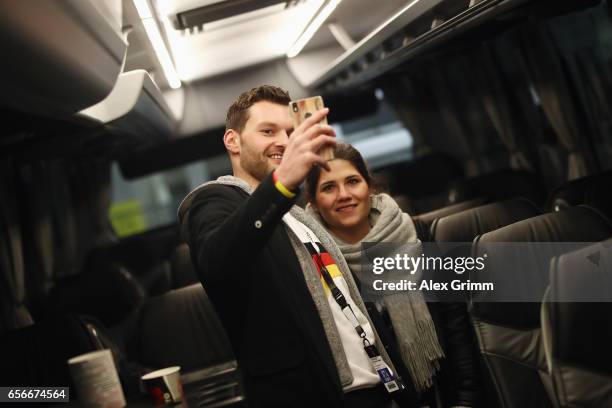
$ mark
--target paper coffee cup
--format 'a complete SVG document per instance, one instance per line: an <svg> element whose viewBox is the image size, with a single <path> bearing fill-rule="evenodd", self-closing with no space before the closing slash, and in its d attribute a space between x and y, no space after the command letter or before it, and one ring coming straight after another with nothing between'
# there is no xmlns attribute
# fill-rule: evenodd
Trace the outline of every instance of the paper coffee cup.
<svg viewBox="0 0 612 408"><path fill-rule="evenodd" d="M180 379L180 366L172 366L149 373L143 376L142 377L145 387L154 400L156 404L161 404L181 402L184 398L182 385Z"/></svg>
<svg viewBox="0 0 612 408"><path fill-rule="evenodd" d="M120 408L125 406L126 402L118 375L115 366L111 350L107 349L79 355L68 360L68 364L77 394L77 398L81 405L86 407L107 408Z"/></svg>

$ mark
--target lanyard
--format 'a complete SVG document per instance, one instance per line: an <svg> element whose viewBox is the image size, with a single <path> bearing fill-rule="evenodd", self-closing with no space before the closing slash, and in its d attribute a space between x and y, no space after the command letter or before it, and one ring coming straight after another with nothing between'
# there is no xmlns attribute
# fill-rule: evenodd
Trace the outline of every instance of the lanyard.
<svg viewBox="0 0 612 408"><path fill-rule="evenodd" d="M303 234L298 234L306 237L316 252L314 259L334 299L339 306L344 315L352 325L357 334L363 341L365 347L372 345L367 338L366 332L360 324L354 312L348 303L342 291L338 288L326 267L321 256L321 251L318 244L314 238L314 233L307 227L287 213L283 218L294 232Z"/></svg>
<svg viewBox="0 0 612 408"><path fill-rule="evenodd" d="M359 323L355 314L342 292L336 285L322 260L320 250L318 246L307 231L305 231L317 253L316 258L315 258L324 279L331 292L334 299L339 306L345 316L352 325L356 332L363 341L365 348L371 344L367 338L365 331Z"/></svg>

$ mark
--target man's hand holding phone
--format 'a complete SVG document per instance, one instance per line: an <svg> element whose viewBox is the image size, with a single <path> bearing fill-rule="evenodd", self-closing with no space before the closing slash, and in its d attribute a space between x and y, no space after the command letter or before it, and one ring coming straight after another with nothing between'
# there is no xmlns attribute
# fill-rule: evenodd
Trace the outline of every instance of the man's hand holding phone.
<svg viewBox="0 0 612 408"><path fill-rule="evenodd" d="M327 117L329 109L325 108L315 112L296 127L290 137L281 162L279 166L275 171L276 176L283 185L290 190L295 191L306 177L311 168L315 165L319 165L325 169L329 170L326 159L320 155L321 148L326 147L332 147L336 145L335 132L331 126L318 123Z"/></svg>

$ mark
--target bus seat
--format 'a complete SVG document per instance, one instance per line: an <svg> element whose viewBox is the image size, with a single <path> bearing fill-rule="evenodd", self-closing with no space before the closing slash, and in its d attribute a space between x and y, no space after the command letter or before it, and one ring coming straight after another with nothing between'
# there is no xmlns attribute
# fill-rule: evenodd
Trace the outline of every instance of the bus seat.
<svg viewBox="0 0 612 408"><path fill-rule="evenodd" d="M550 265L550 285L541 308L543 340L548 368L552 376L554 388L554 396L560 408L580 407L612 407L612 353L609 348L612 343L612 239L559 256ZM598 252L598 257L596 261L591 256Z"/></svg>
<svg viewBox="0 0 612 408"><path fill-rule="evenodd" d="M141 315L139 329L139 362L143 365L158 368L177 365L181 366L181 376L187 401L190 406L205 406L218 404L223 407L231 402L244 401L244 393L239 370L224 330L201 284L197 283L148 299Z"/></svg>
<svg viewBox="0 0 612 408"><path fill-rule="evenodd" d="M446 214L431 221L430 234L433 241L438 242L472 242L475 237L521 220L541 214L540 209L532 202L524 198L517 198L479 206L473 208L469 208L455 214Z"/></svg>
<svg viewBox="0 0 612 408"><path fill-rule="evenodd" d="M175 289L191 285L199 282L199 280L191 259L189 246L185 243L183 243L176 248L172 254L170 260L172 276L172 287Z"/></svg>
<svg viewBox="0 0 612 408"><path fill-rule="evenodd" d="M421 228L427 232L422 232L423 237L419 236L422 241L430 241L432 240L429 232L431 224L437 219L448 215L458 213L468 209L483 205L486 201L479 197L478 199L470 200L450 205L428 212L417 215L413 217L414 225L420 224L422 227L417 227L417 232Z"/></svg>
<svg viewBox="0 0 612 408"><path fill-rule="evenodd" d="M50 291L47 303L47 314L64 314L68 313L89 315L99 319L106 327L113 327L121 325L132 313L140 308L146 299L146 293L141 283L135 279L129 270L119 263L102 261L90 269L85 270L80 274L57 281L55 285Z"/></svg>
<svg viewBox="0 0 612 408"><path fill-rule="evenodd" d="M567 182L556 188L552 193L548 201L548 208L552 211L557 211L563 208L583 204L593 207L604 213L608 218L612 220L612 170Z"/></svg>
<svg viewBox="0 0 612 408"><path fill-rule="evenodd" d="M486 198L490 201L497 201L517 197L525 197L539 205L543 205L546 198L546 188L537 175L528 171L522 170L503 169L495 172L480 175L454 184L449 191L449 197L453 197L455 201L472 199L482 197Z"/></svg>
<svg viewBox="0 0 612 408"><path fill-rule="evenodd" d="M541 337L540 312L541 302L471 302L470 311L481 351L488 368L503 406L508 408L529 407L552 407L552 402L548 395L552 393L552 381L547 369ZM479 245L483 243L536 242L596 242L612 237L612 226L598 211L586 206L568 208L560 212L544 214L514 223L479 236L474 240L475 254L479 254ZM529 285L542 285L541 300L548 280L548 263L544 262L547 270L535 271L540 276L535 276ZM474 282L478 281L478 274L474 274L469 277Z"/></svg>
<svg viewBox="0 0 612 408"><path fill-rule="evenodd" d="M71 382L67 360L77 355L109 347L100 337L98 333L100 326L87 319L73 315L64 315L45 320L28 327L7 333L0 337L0 357L3 368L0 372L0 384L7 386L70 386Z"/></svg>
<svg viewBox="0 0 612 408"><path fill-rule="evenodd" d="M145 304L140 316L139 335L140 354L138 358L139 362L145 365L158 368L174 365L180 365L184 371L200 369L229 361L235 359L224 330L201 284L200 283L170 291L162 295L150 298Z"/></svg>
<svg viewBox="0 0 612 408"><path fill-rule="evenodd" d="M541 214L537 206L526 199L519 198L475 207L434 219L430 229L431 240L438 243L447 242L457 243L462 241L471 243L476 236L526 218ZM482 399L485 406L495 406L499 404L492 380L489 376L484 376L481 382L483 388ZM473 330L469 330L469 334L464 334L463 338L472 342L475 354L479 354L477 348ZM457 309L462 308L467 316L465 303L453 306ZM484 368L485 362L480 358L481 372L487 372ZM464 248L465 256L469 256L470 247ZM454 357L449 354L450 359Z"/></svg>

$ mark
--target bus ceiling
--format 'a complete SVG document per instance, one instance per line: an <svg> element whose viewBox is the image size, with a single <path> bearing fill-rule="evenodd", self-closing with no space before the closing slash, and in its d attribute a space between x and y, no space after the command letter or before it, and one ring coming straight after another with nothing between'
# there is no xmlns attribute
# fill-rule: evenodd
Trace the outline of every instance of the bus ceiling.
<svg viewBox="0 0 612 408"><path fill-rule="evenodd" d="M0 2L0 45L7 58L0 66L0 84L5 91L0 97L1 109L34 118L67 121L81 142L75 146L111 146L113 155L129 155L132 151L193 135L201 135L223 126L225 108L241 90L263 83L275 83L289 90L294 98L320 93L327 97L361 91L372 92L378 78L425 54L439 51L450 45L475 41L523 21L549 17L596 5L600 0L388 0L372 5L371 0L63 0L39 1ZM0 141L2 146L50 138L42 125L34 136L26 129ZM65 145L75 145L69 138Z"/></svg>
<svg viewBox="0 0 612 408"><path fill-rule="evenodd" d="M509 28L508 20L516 22L527 19L548 17L594 6L602 2L598 0L545 0L541 1L519 0L472 0L446 1L442 0L420 1L410 2L356 44L329 63L323 73L309 83L307 87L327 91L358 86L371 80L429 51L440 49L452 41L461 41L462 37L477 30L483 30L490 36L493 27L503 30ZM483 40L476 36L478 42Z"/></svg>
<svg viewBox="0 0 612 408"><path fill-rule="evenodd" d="M369 0L315 0L269 1L235 0L215 1L193 0L171 1L158 0L159 11L170 22L170 43L180 77L185 81L202 80L275 58L286 57L287 66L301 87L311 93L353 88L371 80L423 53L439 47L463 34L504 21L500 29L507 26L508 17L516 21L565 13L597 4L600 0L422 0L378 2L375 8Z"/></svg>

